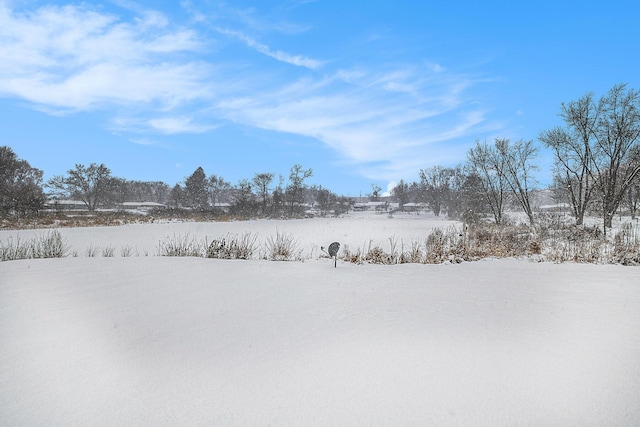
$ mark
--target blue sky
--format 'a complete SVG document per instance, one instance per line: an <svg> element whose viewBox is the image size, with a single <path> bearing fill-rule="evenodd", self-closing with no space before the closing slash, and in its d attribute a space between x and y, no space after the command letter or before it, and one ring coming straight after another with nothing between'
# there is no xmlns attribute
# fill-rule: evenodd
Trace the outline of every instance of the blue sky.
<svg viewBox="0 0 640 427"><path fill-rule="evenodd" d="M234 184L261 171L286 176L294 163L315 171L308 183L318 184L342 195L367 194L374 183L386 189L401 179L416 180L420 169L435 165L452 166L462 162L474 141L501 138L536 140L540 131L560 124L559 105L593 91L598 97L619 82L640 89L640 33L637 28L640 5L637 1L374 1L293 0L271 1L141 1L53 2L0 0L0 145L10 145L19 156L45 172L45 179L64 173L78 163L105 163L116 177L141 180L163 180L173 187L201 165L207 173L221 176ZM542 149L538 160L542 185L550 182L551 153Z"/></svg>

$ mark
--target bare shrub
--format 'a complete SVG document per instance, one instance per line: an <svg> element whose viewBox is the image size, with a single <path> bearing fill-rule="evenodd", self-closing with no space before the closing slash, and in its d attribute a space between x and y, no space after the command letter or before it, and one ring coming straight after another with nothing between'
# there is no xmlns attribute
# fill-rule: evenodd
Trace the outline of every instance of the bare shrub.
<svg viewBox="0 0 640 427"><path fill-rule="evenodd" d="M256 246L257 235L253 235L250 233L246 233L241 236L229 235L225 237L214 239L207 247L206 257L210 258L227 259L251 259L255 250Z"/></svg>

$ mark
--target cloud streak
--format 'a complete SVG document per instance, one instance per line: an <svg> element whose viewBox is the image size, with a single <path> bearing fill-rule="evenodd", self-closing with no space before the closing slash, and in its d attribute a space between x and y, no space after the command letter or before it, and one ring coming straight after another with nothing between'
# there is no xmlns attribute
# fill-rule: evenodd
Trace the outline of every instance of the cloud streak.
<svg viewBox="0 0 640 427"><path fill-rule="evenodd" d="M219 33L241 41L251 48L265 55L282 62L301 67L305 67L314 70L322 66L324 62L314 59L305 57L301 55L292 55L278 50L274 51L268 46L238 31L231 30L218 27L216 29Z"/></svg>

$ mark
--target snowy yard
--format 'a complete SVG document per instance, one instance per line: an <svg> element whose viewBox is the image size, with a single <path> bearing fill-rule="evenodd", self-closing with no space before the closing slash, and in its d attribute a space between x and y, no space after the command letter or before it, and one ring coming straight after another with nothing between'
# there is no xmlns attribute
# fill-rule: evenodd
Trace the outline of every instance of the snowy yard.
<svg viewBox="0 0 640 427"><path fill-rule="evenodd" d="M338 219L212 223L177 223L60 230L79 257L0 262L0 425L323 425L637 425L640 419L640 268L610 265L552 264L509 259L445 265L357 265L320 258L319 247L336 240L355 248L371 241L384 246L390 236L405 242L422 239L434 227L447 227L455 223L412 215L390 219L385 216L355 216ZM155 256L159 239L179 234L213 238L230 233L254 232L265 238L277 230L297 236L306 262L236 261ZM115 247L114 258L83 256L89 245ZM0 241L18 235L26 239L37 231L0 231ZM119 257L123 246L135 247L137 256Z"/></svg>

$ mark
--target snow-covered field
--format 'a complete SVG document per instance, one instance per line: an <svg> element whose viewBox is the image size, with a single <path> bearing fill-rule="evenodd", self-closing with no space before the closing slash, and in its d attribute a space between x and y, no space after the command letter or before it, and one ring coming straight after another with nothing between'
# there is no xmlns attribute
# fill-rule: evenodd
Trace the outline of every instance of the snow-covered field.
<svg viewBox="0 0 640 427"><path fill-rule="evenodd" d="M354 248L376 243L388 250L389 236L406 243L422 240L434 226L447 227L455 223L423 216L352 215L342 219L274 220L220 223L173 223L59 230L79 257L0 262L0 425L536 425L637 425L640 421L640 268L618 266L535 263L523 260L494 260L448 265L357 265L321 258L319 247L335 240ZM279 230L297 237L306 262L238 261L156 257L158 241L177 235L214 238L230 233L258 233L260 241ZM115 247L113 258L84 256L88 246ZM29 238L43 231L1 231L0 240ZM120 257L122 247L133 247L137 256Z"/></svg>

